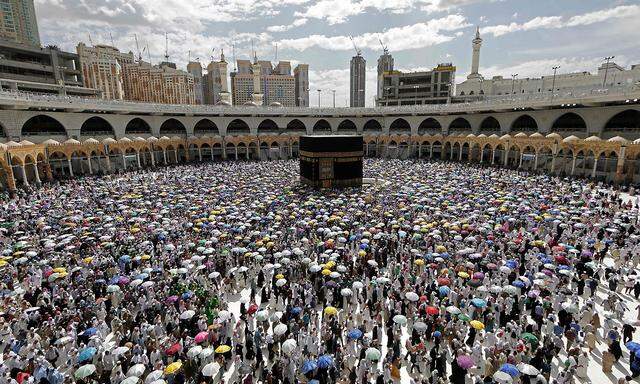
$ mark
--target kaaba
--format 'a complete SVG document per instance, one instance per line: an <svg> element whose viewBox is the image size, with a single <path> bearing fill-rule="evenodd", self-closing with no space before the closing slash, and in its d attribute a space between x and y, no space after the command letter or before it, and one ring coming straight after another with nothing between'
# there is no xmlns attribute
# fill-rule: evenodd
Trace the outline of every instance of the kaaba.
<svg viewBox="0 0 640 384"><path fill-rule="evenodd" d="M300 182L317 188L352 187L362 186L363 174L363 136L343 136L335 135L325 136L301 136L299 147L300 169Z"/></svg>

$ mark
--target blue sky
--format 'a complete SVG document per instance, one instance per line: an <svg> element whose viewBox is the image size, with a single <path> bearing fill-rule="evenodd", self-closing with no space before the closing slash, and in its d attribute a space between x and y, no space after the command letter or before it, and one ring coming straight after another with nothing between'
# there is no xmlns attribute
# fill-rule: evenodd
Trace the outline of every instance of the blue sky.
<svg viewBox="0 0 640 384"><path fill-rule="evenodd" d="M537 76L549 73L553 65L561 65L560 72L595 71L604 56L615 55L617 63L626 66L640 62L640 33L636 27L640 16L640 1L620 0L290 0L35 0L43 44L54 44L71 51L81 41L89 44L89 34L94 43L113 43L123 51L136 51L133 35L137 34L142 46L148 46L153 63L163 60L165 43L164 32L169 33L169 58L184 69L191 50L191 59L199 58L205 67L211 55L218 57L221 47L232 62L232 44L236 47L236 58L245 59L250 56L252 40L260 59L275 59L275 47L277 43L279 59L310 64L311 104L317 104L317 89L323 89L323 106L331 102L331 90L336 89L336 105L344 105L348 94L348 73L349 61L354 52L349 36L353 36L367 60L367 104L371 105L375 96L375 63L381 52L378 37L389 47L398 69L413 70L431 68L440 62L453 62L457 67L457 82L463 81L469 71L471 56L471 41L477 24L484 40L481 56L480 72L486 76L520 73L520 77Z"/></svg>

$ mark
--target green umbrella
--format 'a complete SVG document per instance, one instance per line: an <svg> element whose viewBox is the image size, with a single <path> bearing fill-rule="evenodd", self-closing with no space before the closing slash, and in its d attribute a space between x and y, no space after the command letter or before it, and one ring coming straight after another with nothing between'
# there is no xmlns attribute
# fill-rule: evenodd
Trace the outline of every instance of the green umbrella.
<svg viewBox="0 0 640 384"><path fill-rule="evenodd" d="M459 319L463 321L468 321L472 319L467 315L465 314L459 314L458 316L458 320Z"/></svg>
<svg viewBox="0 0 640 384"><path fill-rule="evenodd" d="M524 333L519 337L522 339L528 342L534 344L539 342L538 338L534 335L530 333Z"/></svg>
<svg viewBox="0 0 640 384"><path fill-rule="evenodd" d="M74 375L76 379L83 379L89 376L95 372L97 367L93 364L88 364L82 366L77 369Z"/></svg>

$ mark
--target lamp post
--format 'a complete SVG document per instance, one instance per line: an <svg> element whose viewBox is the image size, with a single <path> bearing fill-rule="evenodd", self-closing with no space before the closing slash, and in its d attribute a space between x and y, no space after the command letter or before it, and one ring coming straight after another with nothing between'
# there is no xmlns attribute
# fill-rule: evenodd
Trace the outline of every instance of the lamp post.
<svg viewBox="0 0 640 384"><path fill-rule="evenodd" d="M321 89L317 89L318 95L318 108L320 108L321 94L322 90L321 92Z"/></svg>
<svg viewBox="0 0 640 384"><path fill-rule="evenodd" d="M515 86L515 79L517 78L518 74L513 74L511 75L512 79L512 89L511 93L514 94Z"/></svg>
<svg viewBox="0 0 640 384"><path fill-rule="evenodd" d="M560 67L559 65L557 66L553 66L552 68L554 72L553 74L552 87L552 99L553 99L555 91L555 83L557 71Z"/></svg>
<svg viewBox="0 0 640 384"><path fill-rule="evenodd" d="M332 90L333 96L333 108L336 108L336 101L335 97L336 93L336 90Z"/></svg>
<svg viewBox="0 0 640 384"><path fill-rule="evenodd" d="M610 60L614 59L616 57L614 56L607 56L609 57L605 57L606 64L605 65L605 72L603 82L603 87L607 86L606 85L606 83L608 71Z"/></svg>

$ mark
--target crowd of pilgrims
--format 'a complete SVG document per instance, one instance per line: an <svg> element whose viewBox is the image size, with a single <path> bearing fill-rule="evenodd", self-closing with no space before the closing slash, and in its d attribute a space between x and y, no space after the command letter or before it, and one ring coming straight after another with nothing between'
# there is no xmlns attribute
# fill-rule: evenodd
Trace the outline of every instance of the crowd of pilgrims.
<svg viewBox="0 0 640 384"><path fill-rule="evenodd" d="M0 201L0 383L108 383L112 384L253 383L284 384L385 383L628 383L640 375L640 344L634 341L640 314L638 199L584 181L455 163L367 159L364 173L373 179L360 189L315 190L299 185L297 163L291 161L213 163L179 166L97 177L86 177L29 188Z"/></svg>

